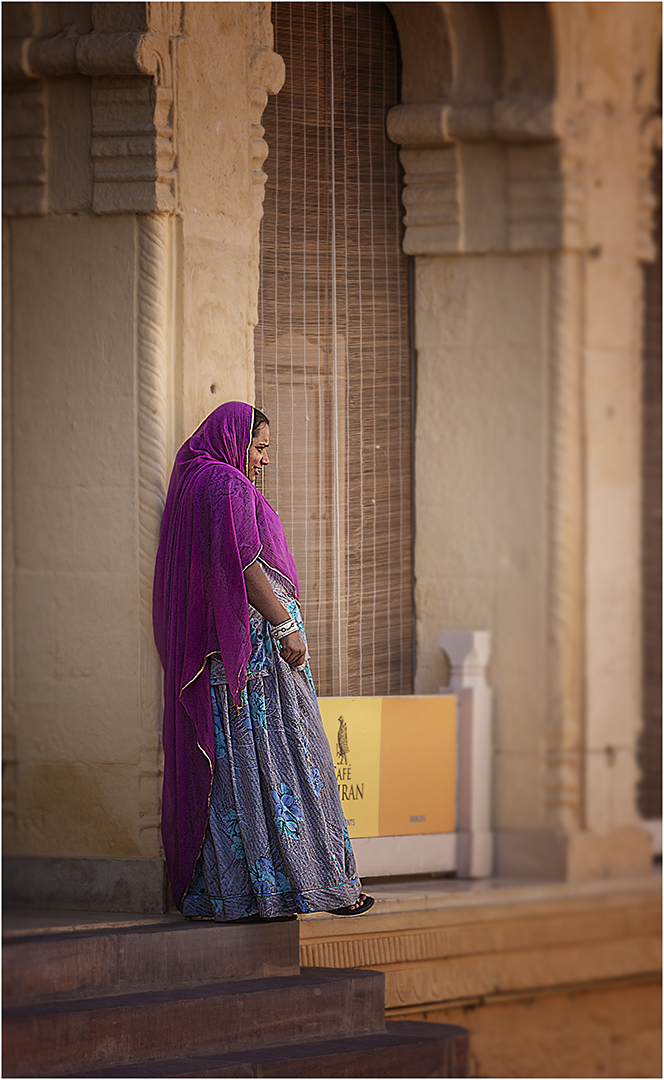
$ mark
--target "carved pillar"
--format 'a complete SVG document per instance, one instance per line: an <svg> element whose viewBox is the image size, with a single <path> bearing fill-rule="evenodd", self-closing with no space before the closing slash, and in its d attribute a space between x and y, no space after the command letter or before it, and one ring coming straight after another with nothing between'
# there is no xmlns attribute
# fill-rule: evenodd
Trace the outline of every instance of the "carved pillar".
<svg viewBox="0 0 664 1080"><path fill-rule="evenodd" d="M140 215L138 219L137 347L138 387L138 473L140 702L139 769L140 843L144 855L153 857L159 854L159 807L161 778L159 734L162 704L162 673L154 642L152 624L152 584L161 518L166 494L170 465L168 457L168 422L169 400L172 390L170 383L169 329L170 240L171 220L163 215Z"/></svg>
<svg viewBox="0 0 664 1080"><path fill-rule="evenodd" d="M583 823L583 554L582 335L582 262L577 254L556 254L551 261L550 302L550 475L549 498L550 552L548 592L549 618L549 706L546 729L545 800L546 823L553 829L570 832L581 828Z"/></svg>

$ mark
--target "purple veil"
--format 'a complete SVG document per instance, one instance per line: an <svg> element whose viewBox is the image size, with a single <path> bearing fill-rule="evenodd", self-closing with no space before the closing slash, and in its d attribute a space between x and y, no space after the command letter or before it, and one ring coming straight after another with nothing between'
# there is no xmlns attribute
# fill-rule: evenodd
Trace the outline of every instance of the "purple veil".
<svg viewBox="0 0 664 1080"><path fill-rule="evenodd" d="M205 676L207 656L220 652L233 698L238 705L246 682L246 669L251 650L244 571L258 556L298 587L297 573L279 516L245 475L254 414L252 405L229 401L212 412L177 452L163 516L155 571L153 613L155 638L164 671L164 772L162 814L162 836L174 899L179 908L191 879L205 834L214 762L214 743L209 681Z"/></svg>

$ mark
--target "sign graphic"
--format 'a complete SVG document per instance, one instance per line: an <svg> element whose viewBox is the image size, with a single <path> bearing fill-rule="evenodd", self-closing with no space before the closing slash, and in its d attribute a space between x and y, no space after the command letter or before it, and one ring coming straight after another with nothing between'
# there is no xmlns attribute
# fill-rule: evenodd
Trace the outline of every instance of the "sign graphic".
<svg viewBox="0 0 664 1080"><path fill-rule="evenodd" d="M324 726L332 752L342 806L351 837L402 835L452 832L455 828L456 780L456 698L449 696L410 696L390 698L319 698L319 704Z"/></svg>
<svg viewBox="0 0 664 1080"><path fill-rule="evenodd" d="M332 751L340 797L350 836L378 835L380 752L382 698L321 698L319 702L325 730Z"/></svg>

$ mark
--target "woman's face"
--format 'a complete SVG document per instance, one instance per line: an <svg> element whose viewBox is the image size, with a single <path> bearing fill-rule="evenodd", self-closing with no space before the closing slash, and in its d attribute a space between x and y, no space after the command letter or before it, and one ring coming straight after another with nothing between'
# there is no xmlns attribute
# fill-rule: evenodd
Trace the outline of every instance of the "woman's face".
<svg viewBox="0 0 664 1080"><path fill-rule="evenodd" d="M251 482L255 483L257 476L264 466L269 465L269 458L267 453L267 449L269 445L269 426L266 424L261 424L252 439L249 450L247 469L247 475Z"/></svg>

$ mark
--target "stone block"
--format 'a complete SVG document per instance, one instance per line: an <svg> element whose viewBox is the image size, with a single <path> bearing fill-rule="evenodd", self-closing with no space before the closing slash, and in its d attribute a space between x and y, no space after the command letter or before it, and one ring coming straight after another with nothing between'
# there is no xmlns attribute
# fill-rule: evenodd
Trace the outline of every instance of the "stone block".
<svg viewBox="0 0 664 1080"><path fill-rule="evenodd" d="M568 876L570 880L586 880L594 878L625 877L646 873L650 867L652 858L650 837L646 829L638 826L623 826L614 828L604 835L588 832L573 833L569 839L568 862Z"/></svg>
<svg viewBox="0 0 664 1080"><path fill-rule="evenodd" d="M3 891L7 907L21 907L92 911L163 912L166 908L166 880L165 865L162 859L118 858L66 858L23 856L7 856L3 861Z"/></svg>

